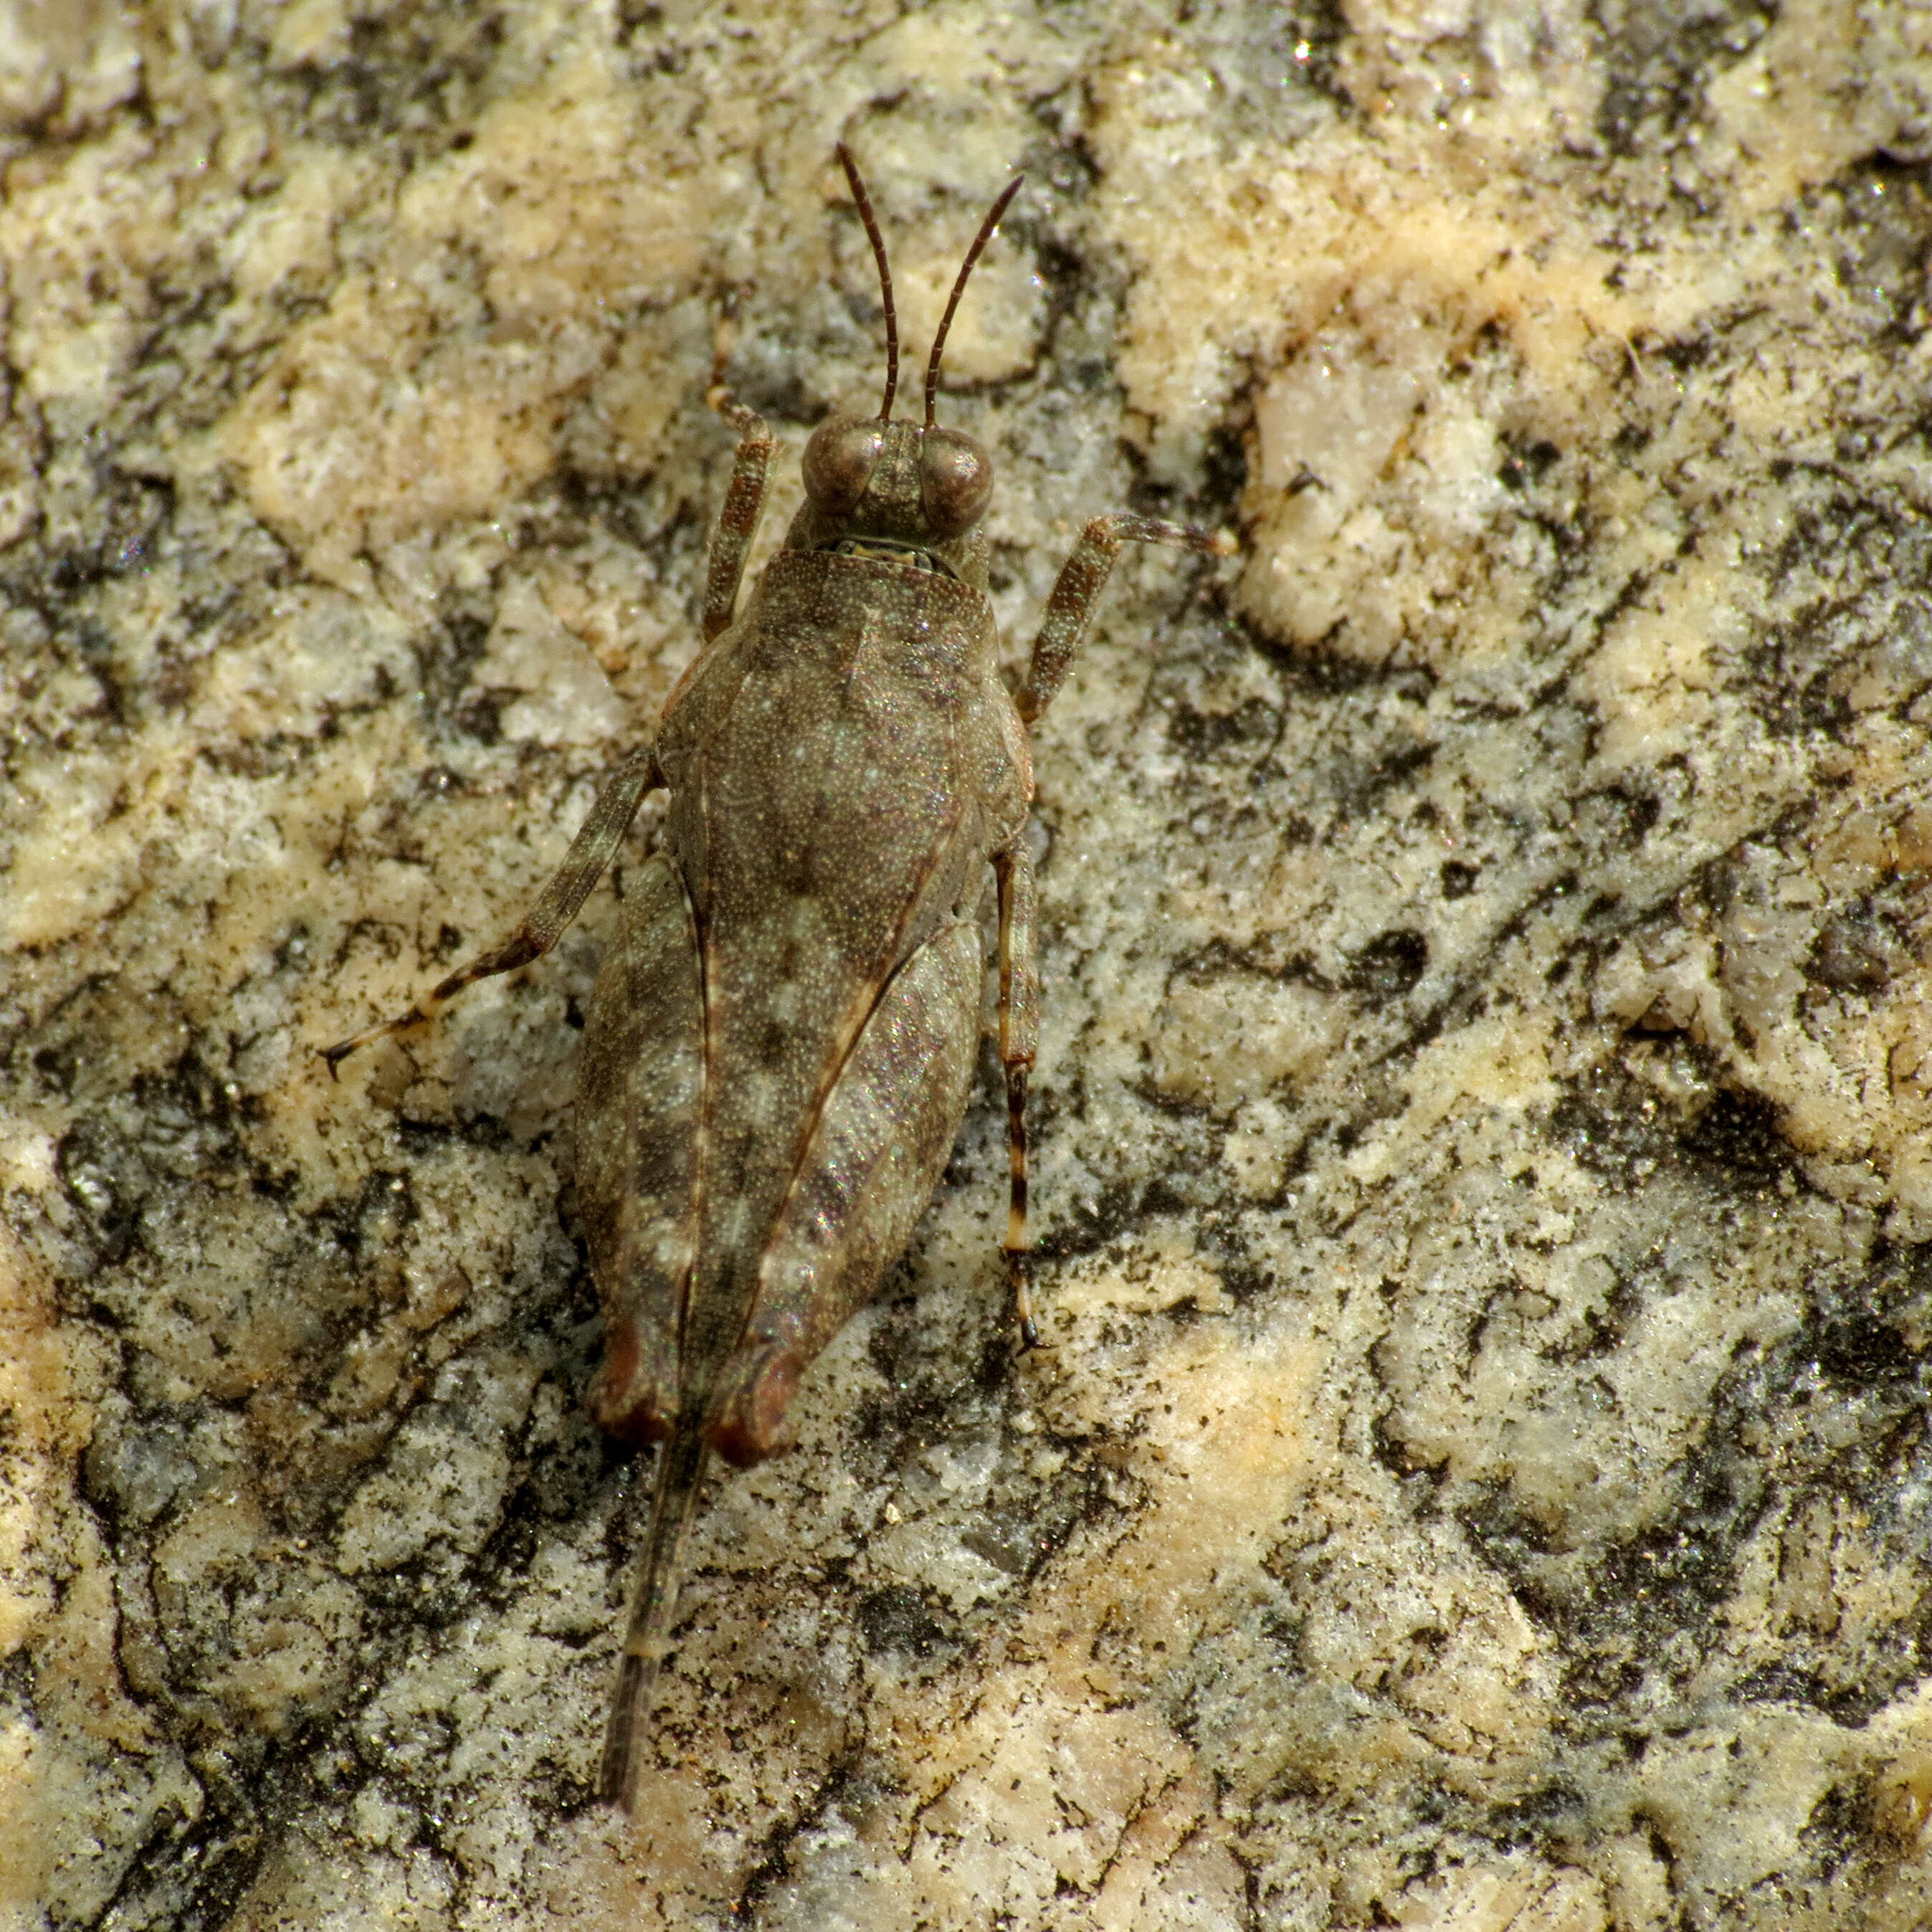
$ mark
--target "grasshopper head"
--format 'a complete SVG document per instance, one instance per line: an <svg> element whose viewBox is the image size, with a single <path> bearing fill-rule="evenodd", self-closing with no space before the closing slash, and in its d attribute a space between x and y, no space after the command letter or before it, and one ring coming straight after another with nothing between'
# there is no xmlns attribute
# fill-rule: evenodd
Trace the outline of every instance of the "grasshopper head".
<svg viewBox="0 0 1932 1932"><path fill-rule="evenodd" d="M964 535L980 520L990 499L994 477L991 456L975 440L958 430L836 416L820 425L807 444L802 465L806 488L821 526L855 539L872 537L918 545L940 545Z"/></svg>
<svg viewBox="0 0 1932 1932"><path fill-rule="evenodd" d="M937 568L984 586L984 540L971 534L991 499L994 473L990 454L970 435L937 424L934 417L938 376L945 340L967 280L1024 177L1011 182L989 211L962 266L934 342L926 371L925 422L921 427L892 421L898 371L897 322L885 247L866 191L850 155L842 144L838 152L873 248L880 272L887 335L887 375L884 400L876 418L837 415L821 424L807 444L802 466L808 501L790 541L794 547L835 550Z"/></svg>

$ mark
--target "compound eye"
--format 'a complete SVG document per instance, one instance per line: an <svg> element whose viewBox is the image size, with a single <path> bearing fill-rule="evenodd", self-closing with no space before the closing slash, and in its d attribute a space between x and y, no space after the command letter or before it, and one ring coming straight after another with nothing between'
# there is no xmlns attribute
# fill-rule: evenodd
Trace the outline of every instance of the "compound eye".
<svg viewBox="0 0 1932 1932"><path fill-rule="evenodd" d="M925 430L921 438L920 467L922 508L928 531L934 538L942 541L960 535L976 522L987 506L993 487L993 466L988 453L972 438L957 430L934 428Z"/></svg>
<svg viewBox="0 0 1932 1932"><path fill-rule="evenodd" d="M802 460L802 477L808 494L816 505L836 518L848 515L862 499L884 442L884 426L875 420L834 417L821 424L808 440Z"/></svg>

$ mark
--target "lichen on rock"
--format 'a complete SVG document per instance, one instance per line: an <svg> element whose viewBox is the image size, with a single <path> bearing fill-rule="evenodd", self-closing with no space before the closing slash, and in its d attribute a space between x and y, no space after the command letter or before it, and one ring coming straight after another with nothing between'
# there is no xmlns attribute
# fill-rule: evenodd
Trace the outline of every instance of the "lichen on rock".
<svg viewBox="0 0 1932 1932"><path fill-rule="evenodd" d="M222 9L23 4L0 36L0 1905L25 1925L1669 1927L1910 1931L1932 1913L1932 38L1922 11L1883 0L682 6L302 0ZM614 884L550 959L348 1064L333 1084L315 1054L501 936L695 651L704 534L723 485L729 434L704 406L722 317L732 377L782 442L763 548L794 501L802 438L835 401L876 393L881 332L870 254L831 158L854 146L887 229L914 353L992 194L1029 172L949 349L946 415L993 448L994 599L1016 667L1082 520L1104 508L1180 514L1239 530L1238 562L1124 562L1094 639L1036 735L1045 1035L1034 1084L1037 1295L1048 1347L1015 1358L998 1262L1004 1118L992 1090L882 1299L807 1378L794 1454L718 1486L680 1630L634 1828L589 1803L638 1466L589 1422L583 1392L599 1345L570 1192L578 1026L650 807Z"/></svg>

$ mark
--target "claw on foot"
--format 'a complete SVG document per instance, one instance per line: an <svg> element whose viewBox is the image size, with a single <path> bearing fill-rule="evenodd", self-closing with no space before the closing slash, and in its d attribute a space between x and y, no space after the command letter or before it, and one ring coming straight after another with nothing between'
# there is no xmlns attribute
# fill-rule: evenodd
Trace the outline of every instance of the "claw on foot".
<svg viewBox="0 0 1932 1932"><path fill-rule="evenodd" d="M399 1034L428 1022L432 1016L418 1006L397 1018L380 1024L347 1039L317 1050L327 1064L332 1080L339 1081L340 1063L363 1047L384 1037Z"/></svg>

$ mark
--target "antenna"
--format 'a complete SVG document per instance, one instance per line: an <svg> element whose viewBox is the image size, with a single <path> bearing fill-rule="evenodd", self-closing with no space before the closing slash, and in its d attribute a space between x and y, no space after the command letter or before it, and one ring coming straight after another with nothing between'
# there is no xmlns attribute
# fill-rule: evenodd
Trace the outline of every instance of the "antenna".
<svg viewBox="0 0 1932 1932"><path fill-rule="evenodd" d="M1006 210L1026 178L1023 174L1016 176L993 204L966 256L952 291L932 346L926 371L925 391L926 428L934 427L938 380L944 347L953 316L972 269L989 242Z"/></svg>
<svg viewBox="0 0 1932 1932"><path fill-rule="evenodd" d="M846 176L874 253L880 277L886 334L887 368L884 400L877 419L889 423L898 380L898 344L896 313L885 244L870 200L852 154L842 141L836 151Z"/></svg>

